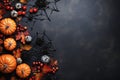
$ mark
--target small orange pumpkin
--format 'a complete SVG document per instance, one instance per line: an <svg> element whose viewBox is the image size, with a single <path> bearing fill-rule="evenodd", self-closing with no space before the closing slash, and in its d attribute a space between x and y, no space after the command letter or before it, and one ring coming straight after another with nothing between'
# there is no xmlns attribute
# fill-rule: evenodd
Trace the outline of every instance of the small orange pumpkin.
<svg viewBox="0 0 120 80"><path fill-rule="evenodd" d="M27 0L19 0L21 3L26 4L27 2Z"/></svg>
<svg viewBox="0 0 120 80"><path fill-rule="evenodd" d="M3 34L8 35L10 35L14 33L16 29L16 25L15 21L10 18L4 18L6 19L2 19L0 22L0 30Z"/></svg>
<svg viewBox="0 0 120 80"><path fill-rule="evenodd" d="M16 67L17 63L15 58L13 58L15 57L9 54L4 54L0 56L0 71L4 73L10 73L16 69Z"/></svg>
<svg viewBox="0 0 120 80"><path fill-rule="evenodd" d="M30 66L25 63L18 65L16 69L16 74L21 78L25 78L29 76L31 72Z"/></svg>
<svg viewBox="0 0 120 80"><path fill-rule="evenodd" d="M10 51L14 49L16 46L16 41L12 38L8 38L4 40L4 46L6 50L10 50Z"/></svg>

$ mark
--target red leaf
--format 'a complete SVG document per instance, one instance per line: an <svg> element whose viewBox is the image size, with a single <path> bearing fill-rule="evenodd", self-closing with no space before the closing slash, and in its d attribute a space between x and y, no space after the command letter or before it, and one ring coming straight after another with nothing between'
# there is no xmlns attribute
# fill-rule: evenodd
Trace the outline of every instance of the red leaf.
<svg viewBox="0 0 120 80"><path fill-rule="evenodd" d="M35 80L41 80L42 76L43 78L43 73L36 73L35 76Z"/></svg>
<svg viewBox="0 0 120 80"><path fill-rule="evenodd" d="M47 73L52 72L52 70L50 66L46 65L44 65L42 69L42 72L46 74Z"/></svg>
<svg viewBox="0 0 120 80"><path fill-rule="evenodd" d="M27 29L24 33L25 36L28 36L29 35L29 31Z"/></svg>
<svg viewBox="0 0 120 80"><path fill-rule="evenodd" d="M25 43L25 36L23 32L21 32L21 41L24 45Z"/></svg>
<svg viewBox="0 0 120 80"><path fill-rule="evenodd" d="M21 33L19 31L18 34L16 36L16 40L20 40L21 38Z"/></svg>
<svg viewBox="0 0 120 80"><path fill-rule="evenodd" d="M13 54L15 58L20 58L21 56L21 49L17 48L19 49L13 51Z"/></svg>

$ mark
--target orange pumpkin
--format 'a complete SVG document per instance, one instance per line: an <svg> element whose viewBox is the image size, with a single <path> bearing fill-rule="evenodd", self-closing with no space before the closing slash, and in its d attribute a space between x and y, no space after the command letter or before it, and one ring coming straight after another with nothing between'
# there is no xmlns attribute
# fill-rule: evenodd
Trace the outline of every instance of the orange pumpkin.
<svg viewBox="0 0 120 80"><path fill-rule="evenodd" d="M3 34L8 35L10 35L14 33L16 29L16 25L15 21L10 18L4 18L6 19L2 19L0 22L0 30Z"/></svg>
<svg viewBox="0 0 120 80"><path fill-rule="evenodd" d="M29 76L31 72L30 66L25 63L18 65L16 69L16 74L21 78L25 78Z"/></svg>
<svg viewBox="0 0 120 80"><path fill-rule="evenodd" d="M26 4L27 2L27 0L19 0L21 3Z"/></svg>
<svg viewBox="0 0 120 80"><path fill-rule="evenodd" d="M16 41L12 38L8 38L4 40L4 46L6 50L10 50L10 51L14 49L16 46Z"/></svg>
<svg viewBox="0 0 120 80"><path fill-rule="evenodd" d="M0 71L4 73L10 73L16 69L16 67L17 63L15 58L13 58L15 57L9 54L4 54L0 56Z"/></svg>

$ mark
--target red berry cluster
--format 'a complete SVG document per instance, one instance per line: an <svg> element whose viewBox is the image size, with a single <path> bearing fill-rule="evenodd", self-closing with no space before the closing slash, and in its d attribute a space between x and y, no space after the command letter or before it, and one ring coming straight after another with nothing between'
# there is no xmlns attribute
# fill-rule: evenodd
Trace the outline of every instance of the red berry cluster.
<svg viewBox="0 0 120 80"><path fill-rule="evenodd" d="M39 61L36 61L32 63L32 67L31 70L32 68L32 73L37 73L41 72L41 67L43 67L43 63Z"/></svg>
<svg viewBox="0 0 120 80"><path fill-rule="evenodd" d="M29 12L31 13L35 13L38 12L38 8L34 7L30 8Z"/></svg>

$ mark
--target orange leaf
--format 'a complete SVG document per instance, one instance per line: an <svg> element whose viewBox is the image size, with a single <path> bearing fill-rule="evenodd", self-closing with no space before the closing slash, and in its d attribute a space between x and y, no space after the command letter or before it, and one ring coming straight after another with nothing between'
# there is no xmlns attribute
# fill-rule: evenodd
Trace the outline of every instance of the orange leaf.
<svg viewBox="0 0 120 80"><path fill-rule="evenodd" d="M18 34L16 36L16 40L20 40L21 38L21 33L19 31Z"/></svg>
<svg viewBox="0 0 120 80"><path fill-rule="evenodd" d="M44 65L42 69L42 72L46 74L47 73L52 72L52 70L50 66L46 65Z"/></svg>
<svg viewBox="0 0 120 80"><path fill-rule="evenodd" d="M21 49L17 48L19 49L13 51L13 54L15 58L20 58L21 56Z"/></svg>
<svg viewBox="0 0 120 80"><path fill-rule="evenodd" d="M24 33L25 36L28 36L29 34L28 30L27 29Z"/></svg>
<svg viewBox="0 0 120 80"><path fill-rule="evenodd" d="M51 59L51 64L50 62L51 66L58 66L58 61L54 59Z"/></svg>
<svg viewBox="0 0 120 80"><path fill-rule="evenodd" d="M43 78L43 73L36 73L35 76L35 80L41 80L42 76Z"/></svg>
<svg viewBox="0 0 120 80"><path fill-rule="evenodd" d="M31 49L33 47L30 45L26 45L28 44L22 45L21 43L21 49L23 50L27 50L27 51Z"/></svg>
<svg viewBox="0 0 120 80"><path fill-rule="evenodd" d="M21 32L21 41L24 45L25 43L25 36L23 32Z"/></svg>
<svg viewBox="0 0 120 80"><path fill-rule="evenodd" d="M17 17L16 20L17 22L21 21L22 17L20 16L21 17Z"/></svg>

